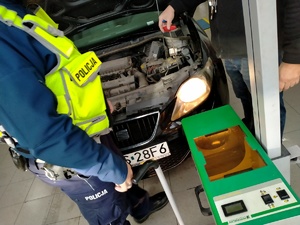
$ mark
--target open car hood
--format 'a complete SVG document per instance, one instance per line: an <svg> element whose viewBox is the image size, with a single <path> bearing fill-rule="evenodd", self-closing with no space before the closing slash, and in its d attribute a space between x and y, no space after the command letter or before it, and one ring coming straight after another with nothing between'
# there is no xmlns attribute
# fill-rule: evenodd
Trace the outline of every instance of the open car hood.
<svg viewBox="0 0 300 225"><path fill-rule="evenodd" d="M41 5L44 9L55 22L59 24L59 29L64 31L65 35L73 35L81 31L94 26L98 24L102 23L118 18L134 14L143 12L156 11L160 11L164 10L167 5L169 1L167 0L97 0L28 0L27 4L29 7L35 4Z"/></svg>

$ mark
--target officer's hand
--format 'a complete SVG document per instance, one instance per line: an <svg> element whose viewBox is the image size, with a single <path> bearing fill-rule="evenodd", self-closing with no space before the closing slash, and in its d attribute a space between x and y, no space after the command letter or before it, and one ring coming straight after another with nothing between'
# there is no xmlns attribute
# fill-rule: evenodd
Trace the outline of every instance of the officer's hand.
<svg viewBox="0 0 300 225"><path fill-rule="evenodd" d="M128 172L127 173L127 177L124 183L120 184L116 184L115 189L116 191L121 192L125 192L132 187L132 183L133 173L130 165L127 163Z"/></svg>
<svg viewBox="0 0 300 225"><path fill-rule="evenodd" d="M290 88L299 83L300 77L300 64L291 64L282 62L279 68L279 81L280 91L284 91Z"/></svg>
<svg viewBox="0 0 300 225"><path fill-rule="evenodd" d="M164 32L163 26L167 26L167 29L170 30L171 25L174 18L175 11L172 6L169 5L160 15L159 18L159 24L158 24L161 31Z"/></svg>

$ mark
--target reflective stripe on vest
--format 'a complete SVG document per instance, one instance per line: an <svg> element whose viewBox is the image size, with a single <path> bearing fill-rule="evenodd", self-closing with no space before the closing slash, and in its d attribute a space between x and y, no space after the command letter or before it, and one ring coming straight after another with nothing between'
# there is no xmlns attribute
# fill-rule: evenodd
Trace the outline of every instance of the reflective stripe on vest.
<svg viewBox="0 0 300 225"><path fill-rule="evenodd" d="M89 136L93 136L107 131L109 124L108 118L105 111L106 107L100 77L98 74L100 68L101 62L93 51L82 54L76 48L71 40L64 36L62 31L58 30L58 26L45 12L41 7L38 7L34 15L26 14L23 19L18 16L16 12L8 9L0 5L0 20L9 26L14 26L26 32L33 37L57 56L57 65L45 76L46 82L46 86L50 88L55 95L58 101L57 112L61 114L66 114L72 118L73 124L86 131Z"/></svg>

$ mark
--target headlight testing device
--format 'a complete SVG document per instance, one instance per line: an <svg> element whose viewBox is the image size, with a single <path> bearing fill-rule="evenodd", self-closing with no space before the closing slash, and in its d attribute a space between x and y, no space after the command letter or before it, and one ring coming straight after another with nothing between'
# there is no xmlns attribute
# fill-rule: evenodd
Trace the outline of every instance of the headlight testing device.
<svg viewBox="0 0 300 225"><path fill-rule="evenodd" d="M185 118L182 123L200 179L216 224L221 225L241 224L246 225L262 225L266 224L277 225L300 225L300 200L264 150L231 107L227 105L222 107Z"/></svg>

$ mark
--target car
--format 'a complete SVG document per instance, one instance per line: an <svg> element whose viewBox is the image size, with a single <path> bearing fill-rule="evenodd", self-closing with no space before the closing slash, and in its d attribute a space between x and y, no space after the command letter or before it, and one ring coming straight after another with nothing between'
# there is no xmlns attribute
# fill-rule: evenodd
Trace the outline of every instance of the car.
<svg viewBox="0 0 300 225"><path fill-rule="evenodd" d="M191 154L181 124L181 120L186 117L228 104L229 96L226 76L222 62L216 55L209 38L196 20L192 19L191 13L186 13L175 18L170 30L160 31L158 25L158 15L167 5L168 1L154 0L129 0L125 1L115 0L106 1L88 0L29 0L27 5L40 4L49 15L75 44L81 52L94 51L102 62L100 72L103 90L107 100L113 105L114 109L110 116L114 141L121 150L126 159L133 167L137 168L147 160L157 160L164 172L179 165ZM150 169L144 177L151 177L156 173ZM209 120L202 126L209 126Z"/></svg>

